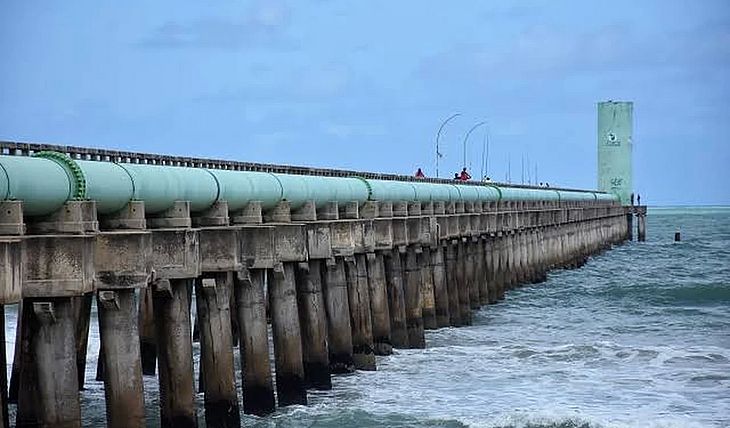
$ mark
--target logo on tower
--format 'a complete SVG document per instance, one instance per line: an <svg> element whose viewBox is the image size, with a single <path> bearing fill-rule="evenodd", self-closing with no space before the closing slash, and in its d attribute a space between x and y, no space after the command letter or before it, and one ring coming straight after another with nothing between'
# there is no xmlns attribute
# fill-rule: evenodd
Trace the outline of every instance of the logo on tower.
<svg viewBox="0 0 730 428"><path fill-rule="evenodd" d="M609 132L607 133L606 144L608 146L620 146L621 144L620 140L617 137L613 132Z"/></svg>

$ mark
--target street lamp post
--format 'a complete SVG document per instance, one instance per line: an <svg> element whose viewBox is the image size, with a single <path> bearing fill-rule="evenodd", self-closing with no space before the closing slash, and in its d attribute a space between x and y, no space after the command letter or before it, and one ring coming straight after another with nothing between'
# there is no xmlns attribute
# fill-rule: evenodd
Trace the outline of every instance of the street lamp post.
<svg viewBox="0 0 730 428"><path fill-rule="evenodd" d="M467 142L470 135L476 128L487 123L487 121L483 121L474 125L466 134L463 141L463 168L467 168Z"/></svg>
<svg viewBox="0 0 730 428"><path fill-rule="evenodd" d="M439 142L442 130L448 122L462 114L457 112L453 114L444 120L441 124L439 128L436 136L435 171L435 177L438 178L439 176L439 159L442 155L439 150Z"/></svg>

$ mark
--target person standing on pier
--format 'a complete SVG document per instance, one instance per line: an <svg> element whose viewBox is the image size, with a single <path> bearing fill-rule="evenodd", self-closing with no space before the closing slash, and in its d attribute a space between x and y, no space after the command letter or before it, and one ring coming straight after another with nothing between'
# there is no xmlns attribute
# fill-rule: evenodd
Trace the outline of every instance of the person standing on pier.
<svg viewBox="0 0 730 428"><path fill-rule="evenodd" d="M425 178L425 176L421 168L419 167L416 172L415 174L415 178Z"/></svg>
<svg viewBox="0 0 730 428"><path fill-rule="evenodd" d="M630 196L631 206L634 206L634 193L632 192Z"/></svg>
<svg viewBox="0 0 730 428"><path fill-rule="evenodd" d="M637 194L637 205L639 205L640 207L641 203L641 198L640 194Z"/></svg>
<svg viewBox="0 0 730 428"><path fill-rule="evenodd" d="M467 181L471 179L472 178L471 175L467 172L467 168L465 166L462 170L460 175L459 178L462 181Z"/></svg>

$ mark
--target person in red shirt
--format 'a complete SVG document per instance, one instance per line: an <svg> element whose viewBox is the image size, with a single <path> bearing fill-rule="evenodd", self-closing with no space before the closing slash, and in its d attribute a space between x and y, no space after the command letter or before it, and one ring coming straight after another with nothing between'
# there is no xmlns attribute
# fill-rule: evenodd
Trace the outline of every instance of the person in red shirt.
<svg viewBox="0 0 730 428"><path fill-rule="evenodd" d="M416 178L425 178L425 176L421 168L419 167L416 172L415 175Z"/></svg>
<svg viewBox="0 0 730 428"><path fill-rule="evenodd" d="M472 178L470 174L467 171L466 167L464 167L461 172L460 177L459 177L461 181L467 181L471 179Z"/></svg>

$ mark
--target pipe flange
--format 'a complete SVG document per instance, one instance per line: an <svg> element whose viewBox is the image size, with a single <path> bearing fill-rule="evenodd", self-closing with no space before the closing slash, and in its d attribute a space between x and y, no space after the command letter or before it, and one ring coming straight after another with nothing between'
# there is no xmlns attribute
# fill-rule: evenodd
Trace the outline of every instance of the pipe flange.
<svg viewBox="0 0 730 428"><path fill-rule="evenodd" d="M82 200L86 198L86 189L87 189L85 177L79 165L70 157L62 153L53 151L42 151L34 154L34 157L38 157L48 159L53 161L60 165L70 176L73 182L72 189L72 199Z"/></svg>
<svg viewBox="0 0 730 428"><path fill-rule="evenodd" d="M372 195L373 191L371 185L367 179L361 176L353 175L348 177L349 178L354 178L359 180L363 182L365 185L367 189L368 193L368 200L372 200Z"/></svg>

